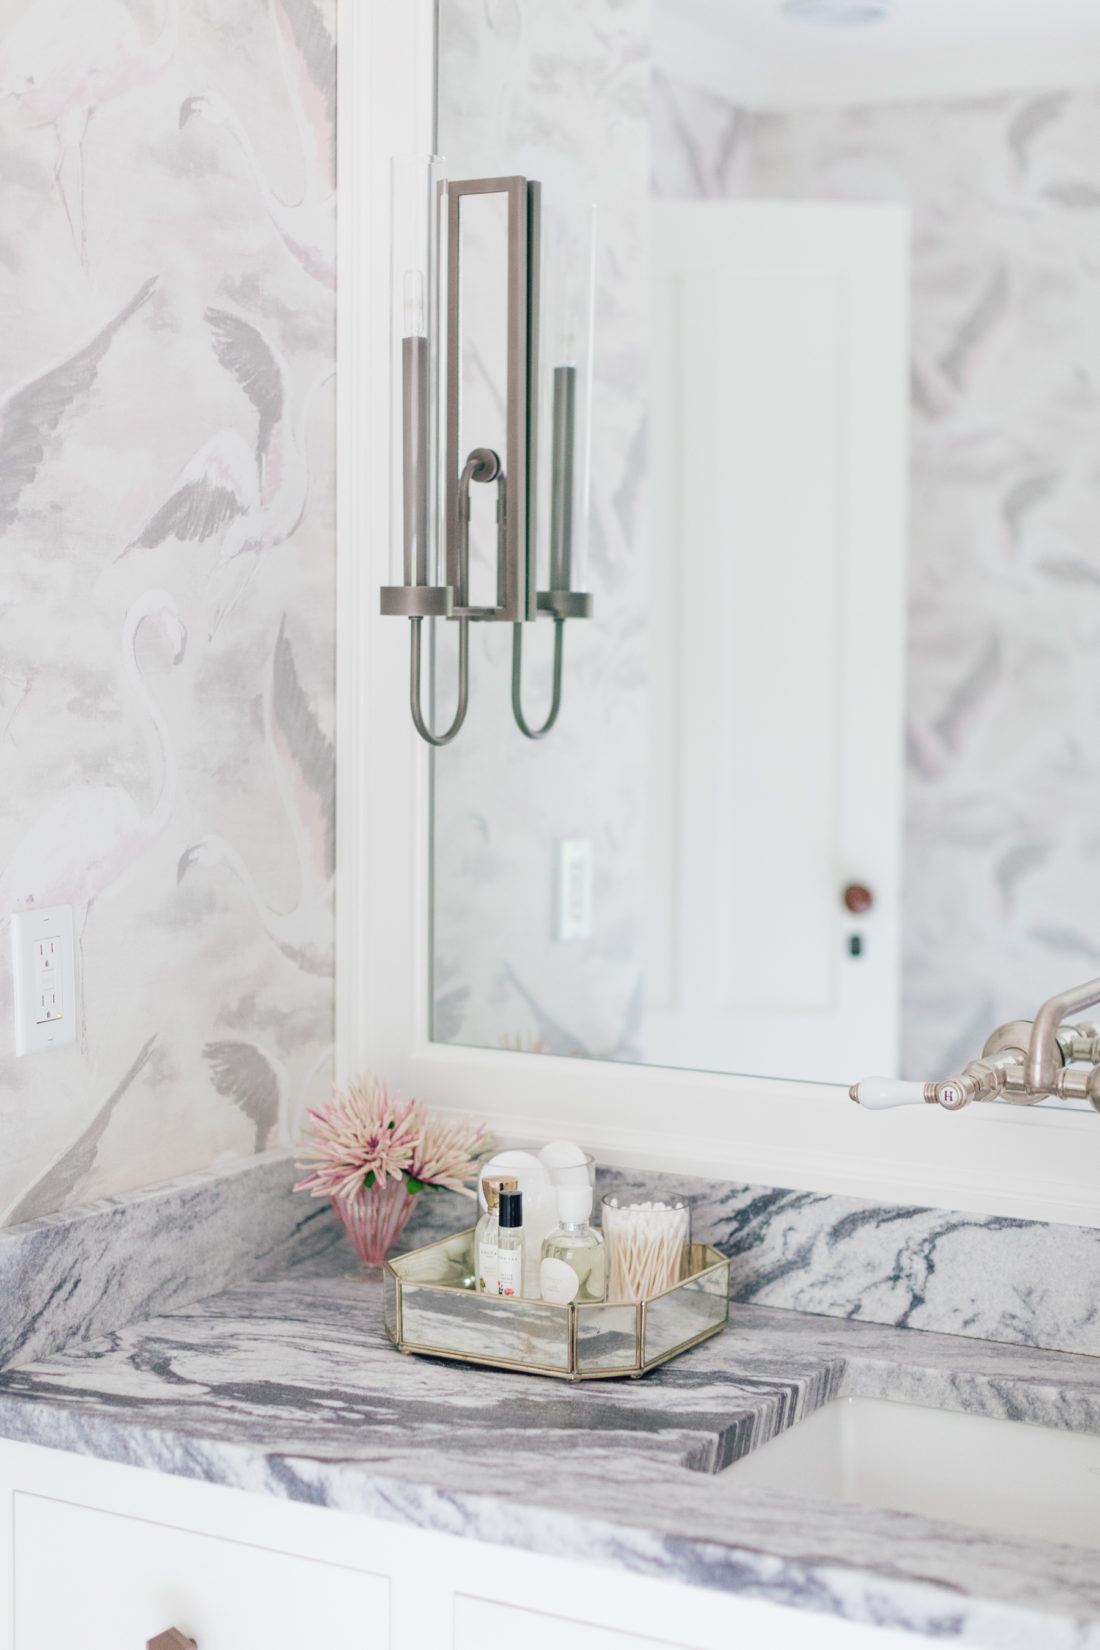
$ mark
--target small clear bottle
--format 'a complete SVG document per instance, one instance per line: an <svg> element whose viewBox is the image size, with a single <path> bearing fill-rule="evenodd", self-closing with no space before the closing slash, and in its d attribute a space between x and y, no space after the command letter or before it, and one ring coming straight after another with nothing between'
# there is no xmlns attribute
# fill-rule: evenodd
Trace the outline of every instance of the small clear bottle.
<svg viewBox="0 0 1100 1650"><path fill-rule="evenodd" d="M501 1296L518 1297L524 1294L525 1235L523 1228L523 1196L519 1190L501 1190L498 1213L498 1292Z"/></svg>
<svg viewBox="0 0 1100 1650"><path fill-rule="evenodd" d="M478 1291L495 1295L499 1293L498 1236L498 1210L501 1191L515 1191L517 1187L516 1179L497 1176L484 1181L487 1208L478 1221L475 1229L474 1250Z"/></svg>
<svg viewBox="0 0 1100 1650"><path fill-rule="evenodd" d="M591 1187L566 1185L557 1189L559 1228L544 1240L541 1251L539 1284L542 1299L562 1305L573 1300L584 1303L605 1301L607 1294L607 1255L602 1235L588 1224L592 1206Z"/></svg>

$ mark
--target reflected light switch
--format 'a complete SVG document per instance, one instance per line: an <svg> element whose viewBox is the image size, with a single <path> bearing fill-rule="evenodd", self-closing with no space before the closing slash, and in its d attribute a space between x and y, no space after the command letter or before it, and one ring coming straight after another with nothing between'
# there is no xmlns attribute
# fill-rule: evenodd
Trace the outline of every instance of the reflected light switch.
<svg viewBox="0 0 1100 1650"><path fill-rule="evenodd" d="M563 839L557 843L555 938L561 942L590 937L592 928L592 842L586 839Z"/></svg>

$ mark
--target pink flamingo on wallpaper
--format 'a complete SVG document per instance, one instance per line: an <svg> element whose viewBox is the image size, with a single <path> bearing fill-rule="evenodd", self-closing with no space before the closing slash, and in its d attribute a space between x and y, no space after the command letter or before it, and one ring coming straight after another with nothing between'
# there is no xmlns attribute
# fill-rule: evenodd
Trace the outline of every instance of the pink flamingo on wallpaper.
<svg viewBox="0 0 1100 1650"><path fill-rule="evenodd" d="M0 403L0 534L10 527L18 517L22 492L33 482L46 455L49 440L80 397L87 394L95 384L100 363L118 330L148 302L157 284L157 276L145 282L123 308L85 345L58 365L13 390Z"/></svg>
<svg viewBox="0 0 1100 1650"><path fill-rule="evenodd" d="M56 1212L82 1200L89 1175L94 1167L100 1143L117 1108L153 1055L157 1037L155 1032L145 1043L126 1073L77 1139L62 1150L5 1214L0 1214L0 1224L17 1224Z"/></svg>
<svg viewBox="0 0 1100 1650"><path fill-rule="evenodd" d="M173 599L166 591L150 590L135 601L126 615L122 639L123 668L145 707L160 742L164 768L160 794L151 812L143 814L131 794L118 785L76 786L65 792L40 816L15 849L0 878L0 919L29 906L73 905L81 948L89 906L153 843L167 825L175 806L177 775L174 754L163 717L137 663L136 642L139 629L147 620L157 622L173 651L173 664L183 659L187 636Z"/></svg>
<svg viewBox="0 0 1100 1650"><path fill-rule="evenodd" d="M187 849L179 861L176 880L180 881L197 865L212 867L225 864L234 873L278 949L302 971L327 977L333 973L332 899L334 867L334 820L335 768L333 747L322 730L299 680L284 616L275 645L270 689L265 698L265 739L276 783L294 842L299 871L299 894L293 909L277 912L262 895L246 862L236 848L220 836L210 835Z"/></svg>
<svg viewBox="0 0 1100 1650"><path fill-rule="evenodd" d="M220 1096L228 1100L250 1121L255 1130L252 1151L259 1154L272 1146L289 1143L296 1120L294 1114L307 1104L314 1084L324 1068L332 1063L332 1043L322 1046L305 1075L295 1082L283 1061L269 1050L254 1042L228 1040L207 1042L202 1051L212 1085ZM326 1098L331 1089L326 1084Z"/></svg>
<svg viewBox="0 0 1100 1650"><path fill-rule="evenodd" d="M0 107L10 99L17 123L28 129L53 128L58 146L53 180L83 265L87 264L84 149L89 123L98 109L158 75L176 50L179 22L179 0L165 0L159 29L146 40L132 10L120 0L32 0L18 20L5 30L0 50ZM73 213L63 176L69 156L75 156L77 205Z"/></svg>
<svg viewBox="0 0 1100 1650"><path fill-rule="evenodd" d="M305 433L316 393L334 374L328 367L304 397L296 425L287 412L287 371L261 330L231 312L211 308L206 313L219 363L235 378L259 415L254 447L250 448L238 429L225 427L205 442L177 477L170 494L119 558L138 548L154 548L171 538L197 544L221 533L220 560L223 568L246 553L254 557L253 564L215 617L212 635L242 594L263 552L291 538L305 514L309 493L309 470Z"/></svg>
<svg viewBox="0 0 1100 1650"><path fill-rule="evenodd" d="M261 193L268 215L291 254L312 277L329 288L335 289L335 46L315 0L270 0L270 13L303 160L304 182L299 200L287 201L273 189L242 119L227 100L216 93L201 93L188 98L180 108L180 129L199 116L228 130L238 145Z"/></svg>

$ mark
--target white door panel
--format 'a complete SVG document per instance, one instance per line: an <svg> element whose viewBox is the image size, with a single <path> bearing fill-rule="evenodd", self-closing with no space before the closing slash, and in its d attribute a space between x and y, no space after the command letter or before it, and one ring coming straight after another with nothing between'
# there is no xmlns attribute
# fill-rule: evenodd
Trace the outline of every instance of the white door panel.
<svg viewBox="0 0 1100 1650"><path fill-rule="evenodd" d="M644 1042L649 1061L838 1081L866 1069L896 1069L898 1029L900 839L906 477L907 219L900 207L707 202L654 205L653 539L650 950ZM846 911L841 894L849 881L870 885L875 905L865 918Z"/></svg>

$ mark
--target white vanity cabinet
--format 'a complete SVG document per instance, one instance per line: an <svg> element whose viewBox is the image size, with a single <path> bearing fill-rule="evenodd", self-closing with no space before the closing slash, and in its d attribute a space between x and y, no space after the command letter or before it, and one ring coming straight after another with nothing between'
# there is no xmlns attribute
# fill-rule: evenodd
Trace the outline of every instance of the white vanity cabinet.
<svg viewBox="0 0 1100 1650"><path fill-rule="evenodd" d="M507 1644L522 1650L726 1650L741 1644L763 1650L913 1650L913 1637L570 1559L547 1557L462 1537L203 1483L34 1446L0 1442L0 1650L143 1650L148 1641L173 1628L204 1650L475 1650Z"/></svg>
<svg viewBox="0 0 1100 1650"><path fill-rule="evenodd" d="M304 1558L250 1542L246 1522L236 1540L18 1490L14 1496L15 1644L22 1650L60 1650L68 1645L86 1650L122 1650L122 1646L142 1646L159 1631L175 1623L204 1650L241 1650L252 1643L267 1650L295 1650L302 1645L344 1643L351 1624L362 1624L355 1641L372 1649L390 1644L388 1579L363 1570Z"/></svg>

